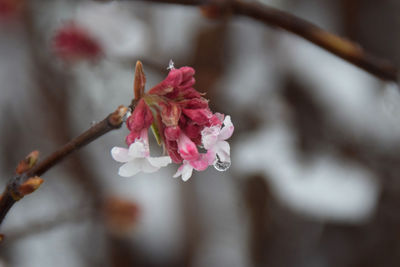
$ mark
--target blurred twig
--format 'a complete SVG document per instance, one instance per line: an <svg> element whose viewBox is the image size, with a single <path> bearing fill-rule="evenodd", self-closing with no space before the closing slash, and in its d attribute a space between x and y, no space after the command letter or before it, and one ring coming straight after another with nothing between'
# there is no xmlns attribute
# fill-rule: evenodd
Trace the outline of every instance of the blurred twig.
<svg viewBox="0 0 400 267"><path fill-rule="evenodd" d="M78 149L90 143L110 131L116 129L120 128L123 122L123 117L127 111L126 107L121 106L116 110L110 114L103 120L95 125L54 152L30 170L20 175L16 176L10 180L0 200L0 224L1 224L7 213L19 198L23 197L19 191L20 186L31 177L35 176L39 176L43 174L73 152Z"/></svg>
<svg viewBox="0 0 400 267"><path fill-rule="evenodd" d="M146 2L154 2L172 4L178 4L198 6L201 5L213 5L225 9L226 13L244 16L263 22L271 26L275 26L297 35L332 53L337 56L354 65L383 80L392 81L397 82L399 70L387 60L373 56L365 51L356 43L342 38L334 34L324 30L317 26L305 20L288 13L257 2L248 2L240 0L150 0Z"/></svg>
<svg viewBox="0 0 400 267"><path fill-rule="evenodd" d="M43 218L39 221L29 223L28 226L12 229L7 233L6 238L8 244L28 237L46 232L58 227L86 220L91 213L87 211L82 211L81 207L80 209L76 208L68 212L63 212L56 215L55 217L43 219Z"/></svg>

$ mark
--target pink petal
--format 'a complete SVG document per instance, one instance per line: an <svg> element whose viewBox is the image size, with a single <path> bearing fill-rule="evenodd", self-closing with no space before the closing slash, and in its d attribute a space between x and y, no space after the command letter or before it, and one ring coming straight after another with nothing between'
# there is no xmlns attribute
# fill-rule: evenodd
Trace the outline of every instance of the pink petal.
<svg viewBox="0 0 400 267"><path fill-rule="evenodd" d="M130 145L135 142L135 141L140 135L140 133L132 131L127 135L125 140L128 145Z"/></svg>
<svg viewBox="0 0 400 267"><path fill-rule="evenodd" d="M182 158L186 160L193 160L197 159L199 154L195 143L188 138L185 134L181 132L177 142L178 144L178 151Z"/></svg>
<svg viewBox="0 0 400 267"><path fill-rule="evenodd" d="M210 155L204 154L200 154L200 155L199 159L192 161L189 162L189 163L195 170L200 171L204 171L210 165L209 163L210 159ZM215 157L214 158L215 160Z"/></svg>

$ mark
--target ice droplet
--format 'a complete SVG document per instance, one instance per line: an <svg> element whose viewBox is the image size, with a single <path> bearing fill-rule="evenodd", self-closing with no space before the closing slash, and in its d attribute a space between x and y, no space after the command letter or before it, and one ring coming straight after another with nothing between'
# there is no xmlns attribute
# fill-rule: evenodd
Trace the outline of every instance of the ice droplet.
<svg viewBox="0 0 400 267"><path fill-rule="evenodd" d="M172 59L170 59L169 62L167 69L168 70L174 69L174 63Z"/></svg>
<svg viewBox="0 0 400 267"><path fill-rule="evenodd" d="M221 161L218 155L217 154L216 159L213 165L215 169L222 172L228 170L231 165L231 162L227 162Z"/></svg>
<svg viewBox="0 0 400 267"><path fill-rule="evenodd" d="M131 109L129 109L123 117L123 121L126 122L126 121L132 114Z"/></svg>

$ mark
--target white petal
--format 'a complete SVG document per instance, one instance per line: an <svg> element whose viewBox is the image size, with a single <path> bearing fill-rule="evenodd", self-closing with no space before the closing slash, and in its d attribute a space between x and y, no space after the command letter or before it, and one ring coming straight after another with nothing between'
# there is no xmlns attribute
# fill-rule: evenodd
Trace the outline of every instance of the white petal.
<svg viewBox="0 0 400 267"><path fill-rule="evenodd" d="M117 147L113 147L111 150L111 154L114 160L119 161L117 162L122 162L124 163L129 161L133 158L132 157L128 155L128 150L127 148Z"/></svg>
<svg viewBox="0 0 400 267"><path fill-rule="evenodd" d="M225 117L224 124L223 128L221 129L220 134L218 138L220 140L225 140L231 137L232 133L233 135L234 127L232 123L229 115Z"/></svg>
<svg viewBox="0 0 400 267"><path fill-rule="evenodd" d="M157 171L161 167L153 166L148 160L148 158L139 159L141 160L141 170L145 173L152 173Z"/></svg>
<svg viewBox="0 0 400 267"><path fill-rule="evenodd" d="M230 146L228 142L224 141L219 141L216 146L216 152L220 160L224 162L230 162Z"/></svg>
<svg viewBox="0 0 400 267"><path fill-rule="evenodd" d="M147 159L150 163L151 164L156 167L164 167L171 163L172 162L170 157L168 156L164 156L162 157L148 157Z"/></svg>
<svg viewBox="0 0 400 267"><path fill-rule="evenodd" d="M176 178L182 175L183 169L183 165L179 167L177 171L173 176L173 178Z"/></svg>
<svg viewBox="0 0 400 267"><path fill-rule="evenodd" d="M132 157L135 158L143 158L149 155L149 149L143 140L138 139L140 140L137 140L133 143L130 145L128 154Z"/></svg>
<svg viewBox="0 0 400 267"><path fill-rule="evenodd" d="M186 181L192 176L193 168L189 166L190 167L186 168L187 169L183 171L182 176L182 180L185 181Z"/></svg>
<svg viewBox="0 0 400 267"><path fill-rule="evenodd" d="M141 171L141 167L140 162L136 161L138 160L133 160L131 161L126 163L122 165L119 169L119 175L125 177L130 177L136 174Z"/></svg>
<svg viewBox="0 0 400 267"><path fill-rule="evenodd" d="M192 175L193 167L187 162L183 161L185 162L179 167L177 171L173 176L175 178L180 176L181 175L182 175L182 179L183 181L187 181L191 176Z"/></svg>

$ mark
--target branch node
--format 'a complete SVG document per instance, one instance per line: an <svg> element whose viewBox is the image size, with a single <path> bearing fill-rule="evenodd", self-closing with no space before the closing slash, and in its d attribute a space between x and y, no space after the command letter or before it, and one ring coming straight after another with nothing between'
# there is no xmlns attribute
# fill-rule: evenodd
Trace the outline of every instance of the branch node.
<svg viewBox="0 0 400 267"><path fill-rule="evenodd" d="M120 105L110 116L108 120L109 124L114 128L119 128L122 124L123 123L123 119L128 110L128 108L122 105Z"/></svg>

